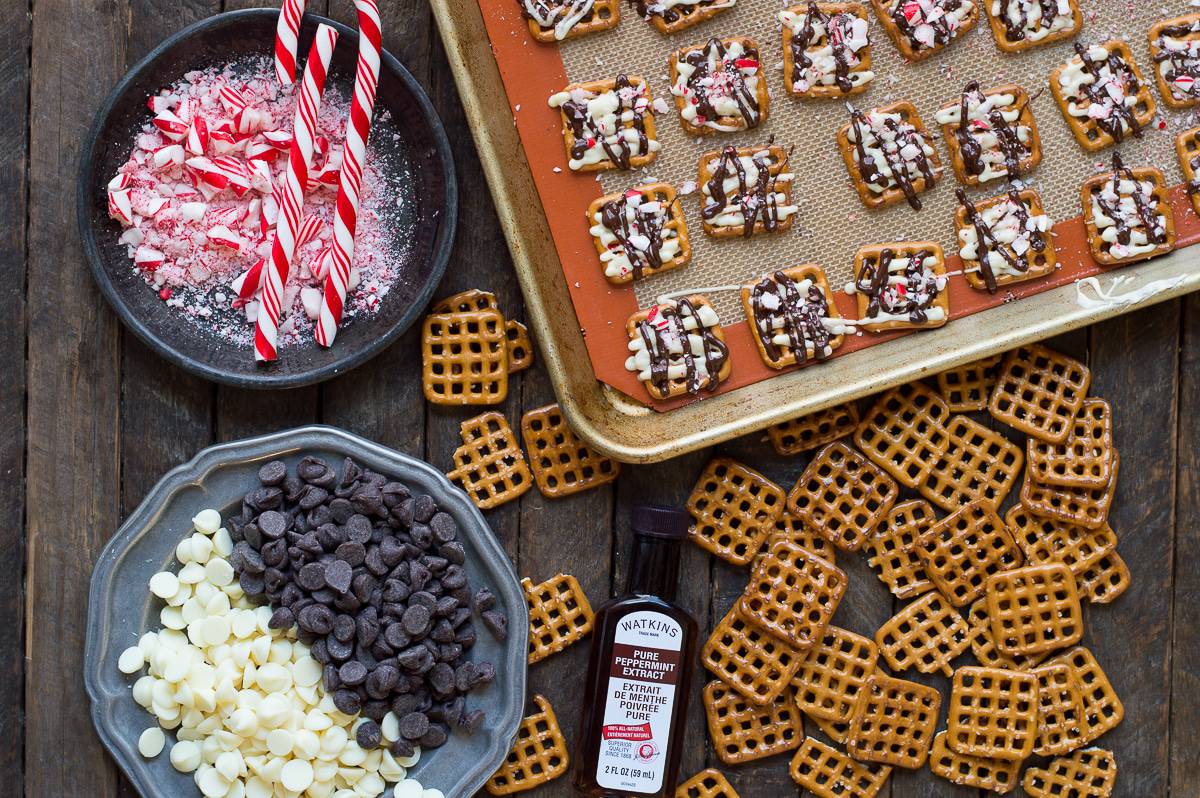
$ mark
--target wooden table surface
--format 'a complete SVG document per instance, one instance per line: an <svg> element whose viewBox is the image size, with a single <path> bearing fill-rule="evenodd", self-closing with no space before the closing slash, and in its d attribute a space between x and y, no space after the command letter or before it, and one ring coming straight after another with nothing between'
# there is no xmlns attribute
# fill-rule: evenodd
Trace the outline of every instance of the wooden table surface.
<svg viewBox="0 0 1200 798"><path fill-rule="evenodd" d="M216 0L33 0L0 4L0 27L10 42L0 59L0 314L9 333L0 351L0 724L0 794L61 798L132 795L93 731L81 676L86 594L94 558L109 536L161 475L209 444L317 421L340 426L447 468L464 412L425 406L421 398L417 341L412 333L369 364L325 385L270 395L215 386L166 364L120 326L89 278L74 223L75 177L80 143L101 100L127 68L165 36L200 18L241 4ZM1113 606L1087 608L1087 638L1125 703L1126 720L1100 743L1115 750L1119 764L1118 795L1141 798L1200 797L1200 477L1200 296L1194 295L1071 334L1055 343L1092 365L1094 391L1114 404L1123 467L1112 522L1135 583ZM540 580L562 571L576 574L595 605L624 583L630 506L646 500L682 503L709 451L655 466L627 468L616 486L555 503L532 493L488 516L521 573ZM461 214L456 249L439 296L473 286L497 292L508 315L521 318L523 305L435 29L423 0L384 0L385 45L424 83L448 128L460 177ZM746 574L689 547L684 554L682 601L710 628L746 584ZM858 556L842 555L839 560L853 581L834 621L867 635L894 610L889 596ZM529 687L550 697L572 740L586 646L577 646L530 669ZM727 770L744 798L797 794L786 774L786 756ZM775 459L756 435L720 448L790 487L806 461ZM538 367L518 377L502 410L514 422L522 411L553 401L545 371ZM899 798L972 795L923 773L896 772L884 793ZM716 762L706 744L698 686L693 697L684 774ZM310 9L354 24L349 0L314 0ZM564 778L535 794L570 795Z"/></svg>

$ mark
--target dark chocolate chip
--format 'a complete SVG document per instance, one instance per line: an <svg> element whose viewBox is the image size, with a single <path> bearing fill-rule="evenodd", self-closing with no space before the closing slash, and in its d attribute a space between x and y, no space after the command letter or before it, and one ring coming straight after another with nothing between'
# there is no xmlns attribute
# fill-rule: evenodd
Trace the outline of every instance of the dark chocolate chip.
<svg viewBox="0 0 1200 798"><path fill-rule="evenodd" d="M268 510L259 516L256 523L263 536L273 540L282 538L288 529L287 517L282 513L275 510Z"/></svg>
<svg viewBox="0 0 1200 798"><path fill-rule="evenodd" d="M481 709L476 709L463 715L459 721L458 726L469 735L473 735L482 725L487 714Z"/></svg>
<svg viewBox="0 0 1200 798"><path fill-rule="evenodd" d="M287 475L288 470L286 464L282 461L278 460L274 460L267 463L260 468L258 472L258 479L265 486L278 486L282 484Z"/></svg>
<svg viewBox="0 0 1200 798"><path fill-rule="evenodd" d="M360 724L356 731L355 738L359 747L365 751L369 751L379 746L382 739L382 732L379 724L372 720L368 720Z"/></svg>
<svg viewBox="0 0 1200 798"><path fill-rule="evenodd" d="M334 636L341 642L348 642L354 638L356 634L356 622L354 617L348 614L339 614L335 619L333 629Z"/></svg>
<svg viewBox="0 0 1200 798"><path fill-rule="evenodd" d="M356 660L351 660L342 664L337 671L340 681L344 684L352 687L363 683L368 676L368 672L365 666L360 662Z"/></svg>
<svg viewBox="0 0 1200 798"><path fill-rule="evenodd" d="M508 636L507 622L507 617L501 612L494 610L490 610L481 614L481 620L484 625L489 631L498 641L502 642L506 641Z"/></svg>
<svg viewBox="0 0 1200 798"><path fill-rule="evenodd" d="M326 586L325 572L325 568L321 563L314 562L303 566L296 575L296 582L303 588L309 592L319 590Z"/></svg>
<svg viewBox="0 0 1200 798"><path fill-rule="evenodd" d="M356 691L347 689L339 689L334 692L333 697L333 701L336 708L343 713L349 715L357 715L361 708L361 699Z"/></svg>
<svg viewBox="0 0 1200 798"><path fill-rule="evenodd" d="M424 524L428 523L437 512L438 508L436 502L431 496L422 494L414 497L414 520L420 523Z"/></svg>
<svg viewBox="0 0 1200 798"><path fill-rule="evenodd" d="M268 623L269 629L283 630L290 629L294 624L296 619L291 609L285 606L282 606L275 610Z"/></svg>
<svg viewBox="0 0 1200 798"><path fill-rule="evenodd" d="M247 596L256 596L261 595L265 591L264 576L261 574L256 574L248 572L242 572L239 577L239 585Z"/></svg>
<svg viewBox="0 0 1200 798"><path fill-rule="evenodd" d="M331 663L324 666L323 671L322 683L324 688L327 693L331 693L337 690L341 685L341 683L338 666Z"/></svg>
<svg viewBox="0 0 1200 798"><path fill-rule="evenodd" d="M324 565L324 577L327 584L338 593L346 593L350 588L353 576L352 566L344 560L335 559Z"/></svg>
<svg viewBox="0 0 1200 798"><path fill-rule="evenodd" d="M454 691L456 684L456 673L447 663L441 662L434 665L428 675L428 682L435 696L441 698L449 697Z"/></svg>
<svg viewBox="0 0 1200 798"><path fill-rule="evenodd" d="M404 629L410 636L417 637L423 636L429 631L431 618L430 613L428 608L420 605L413 605L406 610L403 616L402 621Z"/></svg>
<svg viewBox="0 0 1200 798"><path fill-rule="evenodd" d="M417 712L410 712L400 718L399 727L400 734L403 739L416 740L424 736L430 727L430 722L424 713Z"/></svg>
<svg viewBox="0 0 1200 798"><path fill-rule="evenodd" d="M336 548L335 555L338 559L348 563L351 567L356 567L363 564L366 552L365 548L361 542L353 541L348 541L341 544Z"/></svg>
<svg viewBox="0 0 1200 798"><path fill-rule="evenodd" d="M315 604L306 607L300 612L297 620L302 629L318 634L327 634L332 630L333 612L326 606L319 604Z"/></svg>
<svg viewBox="0 0 1200 798"><path fill-rule="evenodd" d="M400 758L409 757L413 756L415 752L415 748L412 742L406 739L400 738L390 744L389 750L393 757Z"/></svg>
<svg viewBox="0 0 1200 798"><path fill-rule="evenodd" d="M427 732L417 741L418 745L424 749L431 749L439 747L445 744L448 738L447 730L443 727L437 724L431 724Z"/></svg>
<svg viewBox="0 0 1200 798"><path fill-rule="evenodd" d="M430 518L428 524L432 531L437 542L441 544L446 544L456 539L458 531L457 525L453 517L444 512L438 512Z"/></svg>

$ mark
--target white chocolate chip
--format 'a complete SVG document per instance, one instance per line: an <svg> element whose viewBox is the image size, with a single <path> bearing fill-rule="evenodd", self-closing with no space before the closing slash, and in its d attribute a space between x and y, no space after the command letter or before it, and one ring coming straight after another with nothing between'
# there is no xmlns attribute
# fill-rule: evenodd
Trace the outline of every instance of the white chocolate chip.
<svg viewBox="0 0 1200 798"><path fill-rule="evenodd" d="M144 664L144 653L139 646L131 646L123 651L119 657L118 662L118 668L122 673L129 674L135 673L141 670Z"/></svg>
<svg viewBox="0 0 1200 798"><path fill-rule="evenodd" d="M221 524L220 514L215 509L206 509L199 512L192 520L193 525L196 531L208 535L212 535L220 528Z"/></svg>
<svg viewBox="0 0 1200 798"><path fill-rule="evenodd" d="M161 728L157 727L149 727L143 731L139 737L138 744L139 753L144 757L149 759L158 756L164 748L165 742L165 736Z"/></svg>
<svg viewBox="0 0 1200 798"><path fill-rule="evenodd" d="M170 598L176 594L179 590L179 581L175 574L167 571L163 571L155 574L149 581L149 587L151 592L156 596L165 600Z"/></svg>
<svg viewBox="0 0 1200 798"><path fill-rule="evenodd" d="M313 781L313 768L309 762L302 760L291 760L282 767L280 774L280 781L286 789L297 792L307 789Z"/></svg>
<svg viewBox="0 0 1200 798"><path fill-rule="evenodd" d="M178 771L187 773L195 770L199 767L201 760L201 752L199 746L195 743L187 740L176 742L172 747L170 753L170 762Z"/></svg>

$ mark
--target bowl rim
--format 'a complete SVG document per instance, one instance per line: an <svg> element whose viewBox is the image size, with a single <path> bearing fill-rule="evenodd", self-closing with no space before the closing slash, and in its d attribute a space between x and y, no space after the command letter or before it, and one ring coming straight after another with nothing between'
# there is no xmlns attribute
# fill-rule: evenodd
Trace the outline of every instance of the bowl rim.
<svg viewBox="0 0 1200 798"><path fill-rule="evenodd" d="M78 165L76 211L82 248L94 281L125 326L157 354L192 374L226 385L255 389L281 389L313 385L344 373L368 361L406 332L423 312L444 275L454 242L458 218L458 189L452 152L445 129L425 90L413 76L386 48L381 51L381 65L399 78L418 105L421 114L413 121L427 128L442 166L442 178L446 187L444 207L437 210L442 219L432 247L430 273L409 307L384 334L371 338L359 349L345 352L322 366L285 374L233 372L187 355L153 334L141 317L126 303L107 272L91 217L94 189L91 176L98 153L99 135L132 83L177 45L199 33L243 19L278 16L278 9L252 8L218 13L191 24L158 44L123 75L99 107L88 132ZM344 24L316 14L306 13L302 23L331 25L357 49L358 32Z"/></svg>
<svg viewBox="0 0 1200 798"><path fill-rule="evenodd" d="M436 486L439 504L483 534L471 534L472 543L503 579L489 586L507 607L525 609L526 600L515 568L484 516L463 491L429 463L334 426L315 424L210 446L165 474L113 534L95 561L89 586L83 668L84 687L90 701L92 724L105 748L141 795L149 797L166 794L147 778L145 770L136 766L136 740L126 741L109 723L109 716L119 701L133 701L127 685L113 692L103 682L106 652L111 642L103 637L109 610L107 596L113 591L113 573L132 543L148 533L165 506L180 490L203 485L210 474L222 468L242 464L248 467L271 458L295 453L314 446L356 452L360 462L365 458L387 462L397 480L411 482L414 471ZM447 798L466 798L481 789L507 756L523 717L528 669L526 647L518 642L528 640L528 613L509 611L509 634L503 659L509 678L496 685L516 711L499 723L485 756L464 769L459 781L444 791Z"/></svg>

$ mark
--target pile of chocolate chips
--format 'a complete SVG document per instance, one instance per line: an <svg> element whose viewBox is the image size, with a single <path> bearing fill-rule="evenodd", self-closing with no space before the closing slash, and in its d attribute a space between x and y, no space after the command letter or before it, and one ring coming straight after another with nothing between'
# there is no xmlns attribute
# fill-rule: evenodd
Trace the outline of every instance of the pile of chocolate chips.
<svg viewBox="0 0 1200 798"><path fill-rule="evenodd" d="M427 749L443 745L454 727L473 733L485 719L483 710L466 710L464 695L496 678L493 664L466 659L477 638L472 618L477 613L488 630L501 641L507 637L507 618L495 608L495 599L486 587L472 594L465 571L465 554L454 519L428 495L412 495L404 485L345 460L340 475L320 458L305 457L292 475L282 461L269 462L257 473L261 486L245 495L240 516L225 522L235 544L230 560L246 595L267 600L274 610L270 626L278 630L298 626L298 638L311 647L311 656L324 666L323 683L339 710L351 715L361 712L368 718L357 730L357 743L367 751L382 744L381 722L390 710L398 720L400 739L390 744L393 755L411 756L415 744Z"/></svg>

